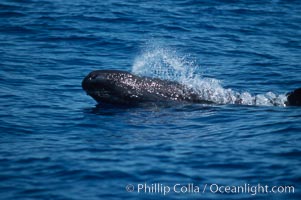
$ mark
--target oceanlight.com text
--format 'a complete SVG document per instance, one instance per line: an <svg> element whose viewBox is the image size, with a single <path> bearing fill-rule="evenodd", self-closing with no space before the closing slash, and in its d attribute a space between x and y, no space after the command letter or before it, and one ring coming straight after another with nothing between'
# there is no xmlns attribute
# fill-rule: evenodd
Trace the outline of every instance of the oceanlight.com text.
<svg viewBox="0 0 301 200"><path fill-rule="evenodd" d="M253 196L259 194L281 194L285 193L290 194L295 194L295 187L290 185L286 185L272 186L261 184L259 183L255 185L245 183L241 185L223 185L212 183L214 184L193 184L195 183L182 184L178 183L171 185L159 183L139 183L134 185L129 183L126 187L126 192L134 192L140 194L150 194L167 195L171 193L178 194L203 194L207 193L218 194L249 194Z"/></svg>

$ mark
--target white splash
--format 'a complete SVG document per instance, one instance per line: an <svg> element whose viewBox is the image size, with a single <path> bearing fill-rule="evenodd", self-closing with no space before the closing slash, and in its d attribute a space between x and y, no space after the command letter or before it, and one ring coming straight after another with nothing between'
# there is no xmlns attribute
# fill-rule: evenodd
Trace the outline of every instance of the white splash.
<svg viewBox="0 0 301 200"><path fill-rule="evenodd" d="M196 66L193 62L189 62L185 56L177 56L177 51L166 48L152 46L147 48L144 52L135 59L132 68L132 72L138 75L148 76L153 77L170 80L179 81L184 80L182 79L192 78L195 71L195 66Z"/></svg>
<svg viewBox="0 0 301 200"><path fill-rule="evenodd" d="M194 61L189 61L189 56L181 56L174 50L164 47L152 45L148 45L141 54L134 61L132 68L132 73L139 75L153 77L167 80L171 80L179 82L195 90L199 94L202 99L214 102L218 104L232 104L253 105L276 106L284 106L287 99L285 95L277 95L271 92L264 94L252 95L247 92L241 92L243 93L236 92L231 89L226 89L222 87L219 80L211 78L205 78L201 77L195 73L198 66Z"/></svg>

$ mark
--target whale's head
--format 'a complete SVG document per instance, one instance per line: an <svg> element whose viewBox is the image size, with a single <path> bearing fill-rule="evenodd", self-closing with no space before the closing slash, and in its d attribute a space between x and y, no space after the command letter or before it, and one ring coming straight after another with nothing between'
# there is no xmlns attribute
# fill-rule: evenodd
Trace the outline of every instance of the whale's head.
<svg viewBox="0 0 301 200"><path fill-rule="evenodd" d="M99 103L120 104L125 104L128 102L133 102L133 98L134 100L137 95L133 94L131 87L136 81L136 77L128 72L116 70L97 70L90 73L83 79L82 83L82 87L86 92L90 96Z"/></svg>

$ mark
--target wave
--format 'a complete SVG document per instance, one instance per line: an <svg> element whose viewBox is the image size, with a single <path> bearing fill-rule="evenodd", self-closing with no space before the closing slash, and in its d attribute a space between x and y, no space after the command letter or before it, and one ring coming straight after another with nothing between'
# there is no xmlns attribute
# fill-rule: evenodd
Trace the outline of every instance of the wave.
<svg viewBox="0 0 301 200"><path fill-rule="evenodd" d="M287 98L285 94L278 95L272 92L268 92L264 94L253 95L248 92L242 92L240 93L229 88L222 88L221 81L213 78L207 78L200 76L197 72L198 66L196 62L187 55L180 55L176 50L159 45L151 44L147 44L140 54L135 58L132 68L132 73L142 76L146 76L150 77L163 79L167 80L176 81L187 86L195 91L202 99L219 104L234 104L249 105L272 106L280 106L285 107L286 105Z"/></svg>

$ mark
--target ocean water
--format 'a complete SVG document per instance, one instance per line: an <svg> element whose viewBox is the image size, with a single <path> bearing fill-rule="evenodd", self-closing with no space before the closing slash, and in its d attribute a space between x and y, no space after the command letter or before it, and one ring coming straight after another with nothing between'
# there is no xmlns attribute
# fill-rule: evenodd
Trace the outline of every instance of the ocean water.
<svg viewBox="0 0 301 200"><path fill-rule="evenodd" d="M301 108L284 106L285 94L301 86L301 1L270 0L254 1L240 0L236 1L228 0L127 1L113 0L101 1L61 0L1 0L0 5L0 200L67 199L78 200L117 199L301 199ZM132 72L136 74L175 80L189 85L201 92L212 91L208 97L217 103L212 105L180 104L162 106L152 105L133 107L122 107L99 105L82 90L81 81L91 71L97 69L118 69ZM238 95L243 99L243 105L234 105L230 97ZM262 190L267 185L267 191Z"/></svg>

